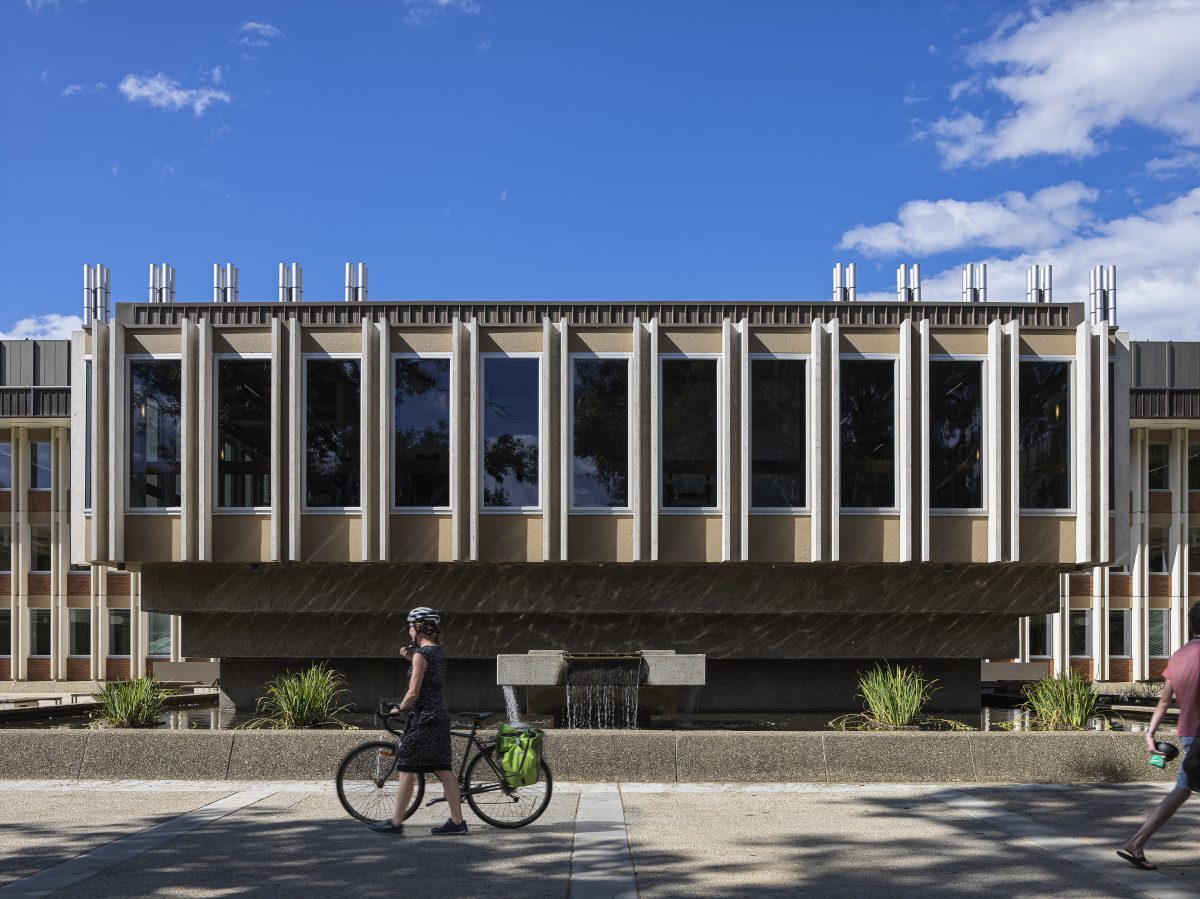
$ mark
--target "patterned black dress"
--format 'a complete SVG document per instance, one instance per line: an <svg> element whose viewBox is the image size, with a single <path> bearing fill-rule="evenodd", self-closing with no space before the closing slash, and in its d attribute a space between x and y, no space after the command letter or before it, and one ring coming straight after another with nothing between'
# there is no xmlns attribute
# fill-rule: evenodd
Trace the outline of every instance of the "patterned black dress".
<svg viewBox="0 0 1200 899"><path fill-rule="evenodd" d="M397 752L397 769L403 772L426 773L452 769L452 758L449 715L444 696L447 656L439 645L427 645L415 650L426 659L426 668L417 700L412 709L412 719ZM406 683L412 676L411 664L406 675Z"/></svg>

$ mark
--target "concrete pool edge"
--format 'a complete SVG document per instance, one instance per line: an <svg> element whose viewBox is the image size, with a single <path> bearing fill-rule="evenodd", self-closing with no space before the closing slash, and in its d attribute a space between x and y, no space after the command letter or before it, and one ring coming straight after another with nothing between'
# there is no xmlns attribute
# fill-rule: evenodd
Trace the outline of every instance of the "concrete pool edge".
<svg viewBox="0 0 1200 899"><path fill-rule="evenodd" d="M1119 732L907 732L551 731L546 734L546 757L556 779L575 782L742 783L1090 783L1171 782L1177 769L1172 765L1164 772L1149 765L1143 735ZM0 729L0 780L49 779L154 779L255 781L332 780L341 757L356 744L388 735L371 730L323 731L88 730Z"/></svg>

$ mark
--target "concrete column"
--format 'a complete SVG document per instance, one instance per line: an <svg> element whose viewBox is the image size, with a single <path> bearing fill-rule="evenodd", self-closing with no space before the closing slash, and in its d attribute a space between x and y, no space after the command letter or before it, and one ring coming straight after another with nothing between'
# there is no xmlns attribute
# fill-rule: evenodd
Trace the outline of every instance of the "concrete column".
<svg viewBox="0 0 1200 899"><path fill-rule="evenodd" d="M479 353L479 325L477 319L472 318L469 328L469 421L470 425L469 470L469 550L468 559L476 562L479 558L479 523L482 487L481 478L481 410L482 396L481 369Z"/></svg>
<svg viewBox="0 0 1200 899"><path fill-rule="evenodd" d="M1092 407L1092 379L1091 324L1083 322L1076 328L1075 379L1074 401L1076 428L1076 457L1073 461L1074 468L1076 520L1076 564L1083 564L1092 560L1092 519L1093 497L1092 483L1094 456L1093 450Z"/></svg>
<svg viewBox="0 0 1200 899"><path fill-rule="evenodd" d="M1052 642L1052 670L1054 674L1065 673L1069 666L1069 661L1067 641L1067 615L1060 589L1059 610L1051 616L1050 627Z"/></svg>
<svg viewBox="0 0 1200 899"><path fill-rule="evenodd" d="M181 620L179 615L172 615L170 618L170 631L171 651L170 660L173 662L178 662L183 660L181 649Z"/></svg>
<svg viewBox="0 0 1200 899"><path fill-rule="evenodd" d="M555 344L555 329L549 317L542 317L542 350L539 367L539 390L541 431L538 457L539 467L539 489L542 520L542 561L551 561L553 552L557 545L558 504L557 475L557 405L555 398L557 363L558 355Z"/></svg>
<svg viewBox="0 0 1200 899"><path fill-rule="evenodd" d="M288 499L287 504L288 524L287 545L289 561L302 561L301 527L304 498L303 478L304 474L305 447L303 387L304 373L302 350L302 326L297 316L288 321L287 345L288 385L288 423L290 434L288 445Z"/></svg>
<svg viewBox="0 0 1200 899"><path fill-rule="evenodd" d="M649 348L650 414L649 418L650 444L650 498L649 502L650 560L657 561L659 550L659 517L661 505L661 478L660 455L661 451L660 390L659 331L658 321L655 317L650 320L649 333Z"/></svg>
<svg viewBox="0 0 1200 899"><path fill-rule="evenodd" d="M649 406L644 401L644 393L648 386L647 355L644 348L645 330L639 317L634 317L631 336L632 358L630 375L631 383L631 403L629 425L631 429L631 448L629 483L629 497L632 513L632 561L640 561L643 557L643 541L644 537L643 518L645 506L642 473L643 448L646 444L646 433L643 412Z"/></svg>
<svg viewBox="0 0 1200 899"><path fill-rule="evenodd" d="M142 611L140 600L140 573L133 572L129 573L130 588L130 678L143 678L147 672L146 658L148 651L148 642L147 638L148 624L146 613Z"/></svg>
<svg viewBox="0 0 1200 899"><path fill-rule="evenodd" d="M1147 519L1148 497L1147 474L1147 450L1148 432L1144 427L1130 431L1132 465L1130 466L1131 488L1131 533L1129 539L1131 550L1131 611L1133 644L1132 663L1132 679L1143 680L1148 677L1148 619L1146 598L1148 594Z"/></svg>
<svg viewBox="0 0 1200 899"><path fill-rule="evenodd" d="M1110 468L1111 418L1112 412L1110 404L1110 345L1107 324L1102 322L1094 326L1093 342L1096 357L1095 424L1094 456L1095 462L1094 490L1092 509L1094 528L1093 558L1104 565L1111 563Z"/></svg>
<svg viewBox="0 0 1200 899"><path fill-rule="evenodd" d="M1173 428L1170 437L1168 467L1171 509L1171 520L1169 533L1170 609L1170 652L1175 652L1188 641L1187 608L1185 593L1186 575L1186 558L1188 550L1188 501L1186 483L1187 445L1187 428Z"/></svg>
<svg viewBox="0 0 1200 899"><path fill-rule="evenodd" d="M1091 635L1093 666L1093 681L1106 681L1110 679L1110 669L1109 660L1110 652L1108 628L1108 597L1106 569L1098 566L1091 569L1091 586L1093 626Z"/></svg>
<svg viewBox="0 0 1200 899"><path fill-rule="evenodd" d="M1113 378L1112 423L1113 435L1113 509L1115 514L1113 521L1113 552L1111 558L1114 565L1130 565L1131 508L1130 487L1131 481L1129 399L1132 366L1128 333L1118 332L1113 340L1112 346L1114 361L1112 374Z"/></svg>
<svg viewBox="0 0 1200 899"><path fill-rule="evenodd" d="M104 681L107 677L107 660L109 644L109 634L107 617L108 607L108 586L107 577L110 569L107 565L93 566L93 577L95 582L95 603L93 607L92 621L94 645L93 656L93 679Z"/></svg>
<svg viewBox="0 0 1200 899"><path fill-rule="evenodd" d="M825 478L826 465L824 461L826 445L825 413L826 397L825 391L826 377L825 372L826 360L824 323L819 319L813 321L811 328L810 347L810 362L808 366L808 388L807 421L809 440L808 466L809 472L808 496L810 512L810 559L815 562L824 560L827 546L823 536L826 525Z"/></svg>
<svg viewBox="0 0 1200 899"><path fill-rule="evenodd" d="M198 517L199 469L203 464L198 440L199 422L198 360L199 352L199 326L185 317L181 324L180 344L181 348L181 456L180 560L198 560Z"/></svg>
<svg viewBox="0 0 1200 899"><path fill-rule="evenodd" d="M750 509L752 504L751 439L751 366L749 354L750 342L750 327L748 319L744 318L738 323L737 332L739 349L738 356L738 392L739 414L737 418L739 426L739 438L730 441L738 456L737 472L739 479L738 501L739 505L738 530L740 547L736 558L747 562L750 557Z"/></svg>
<svg viewBox="0 0 1200 899"><path fill-rule="evenodd" d="M1002 331L1007 339L1007 352L1003 354L1003 369L1004 385L1002 407L1006 415L1000 420L1004 427L1004 444L1001 457L1006 462L1008 561L1017 562L1020 557L1020 399L1019 376L1020 342L1019 323L1015 320L1003 326Z"/></svg>
<svg viewBox="0 0 1200 899"><path fill-rule="evenodd" d="M52 491L53 524L52 529L52 593L55 610L54 619L58 630L53 642L57 655L53 668L55 679L67 679L67 658L69 654L69 624L67 580L72 551L71 531L69 517L69 499L71 446L69 436L70 428L54 428L53 432Z"/></svg>
<svg viewBox="0 0 1200 899"><path fill-rule="evenodd" d="M197 558L202 561L212 561L213 509L216 502L214 472L216 412L217 391L214 380L215 370L213 354L213 330L209 318L203 318L198 324L196 333L197 341L196 379L197 387L196 406L197 410L195 438L196 454L196 546Z"/></svg>
<svg viewBox="0 0 1200 899"><path fill-rule="evenodd" d="M919 541L919 561L928 561L930 557L930 437L931 431L930 408L930 327L927 318L919 322L919 407L920 451L919 466L920 484L918 509Z"/></svg>
<svg viewBox="0 0 1200 899"><path fill-rule="evenodd" d="M729 561L732 557L732 549L735 539L735 488L731 462L733 442L735 438L733 425L735 400L734 395L734 373L735 339L730 319L725 318L722 323L722 348L719 369L720 396L717 445L720 486L719 502L721 507L721 561Z"/></svg>
<svg viewBox="0 0 1200 899"><path fill-rule="evenodd" d="M558 541L558 558L565 562L569 557L568 529L571 504L571 468L573 463L571 447L571 435L573 424L571 414L572 390L568 320L563 316L558 323L559 350L558 355L558 386L559 392L558 415L559 492Z"/></svg>
<svg viewBox="0 0 1200 899"><path fill-rule="evenodd" d="M913 561L913 525L914 433L914 419L913 374L914 367L913 328L911 321L903 321L899 329L899 357L897 361L897 395L899 411L897 452L897 502L899 511L900 531L899 562Z"/></svg>
<svg viewBox="0 0 1200 899"><path fill-rule="evenodd" d="M282 391L283 374L286 370L284 325L281 317L273 316L271 323L271 437L270 502L271 552L270 561L276 562L285 560L288 556L288 541L285 534L288 529L287 513L292 503L287 486L290 480L286 477L288 459L287 420L285 412L289 410L290 403ZM177 635L177 625L173 622L172 639L174 648Z"/></svg>
<svg viewBox="0 0 1200 899"><path fill-rule="evenodd" d="M92 412L93 422L88 464L92 466L92 510L90 542L86 553L88 561L110 558L109 545L113 488L111 478L111 427L110 422L112 375L110 362L111 342L108 325L94 321L92 328Z"/></svg>
<svg viewBox="0 0 1200 899"><path fill-rule="evenodd" d="M838 561L840 557L841 459L840 419L840 327L839 320L835 318L828 324L829 338L830 432L830 501L828 515L830 524L829 531L829 561Z"/></svg>
<svg viewBox="0 0 1200 899"><path fill-rule="evenodd" d="M85 332L77 331L71 336L70 357L72 391L71 402L70 433L69 476L70 503L69 516L69 563L74 564L85 564L89 551L85 538L85 467L90 464L90 449L86 441L88 409L86 383L88 362L85 358Z"/></svg>
<svg viewBox="0 0 1200 899"><path fill-rule="evenodd" d="M13 427L12 432L12 506L14 514L14 524L12 548L12 579L16 598L14 620L17 624L12 650L12 665L16 680L27 680L29 649L28 579L31 556L31 537L27 504L29 477L29 443L27 430L23 427Z"/></svg>
<svg viewBox="0 0 1200 899"><path fill-rule="evenodd" d="M1029 632L1030 626L1030 617L1022 617L1018 623L1018 650L1017 661L1023 663L1028 663L1030 659Z"/></svg>
<svg viewBox="0 0 1200 899"><path fill-rule="evenodd" d="M1005 524L1003 496L1004 471L1003 458L1004 437L1003 418L1003 341L1000 322L994 319L988 326L988 353L985 369L986 378L984 408L986 425L985 429L986 441L984 449L985 455L988 562L1002 561L1004 557L1004 536Z"/></svg>
<svg viewBox="0 0 1200 899"><path fill-rule="evenodd" d="M102 558L111 562L124 562L125 491L127 482L126 445L128 404L125 352L125 328L119 322L109 325L109 413L108 418L109 432L108 475L105 481L105 492L108 496L108 532L107 551ZM102 519L94 515L95 526L100 526Z"/></svg>
<svg viewBox="0 0 1200 899"><path fill-rule="evenodd" d="M379 493L376 420L379 404L375 391L378 371L378 358L374 324L369 314L364 312L361 322L360 345L360 512L360 560L366 561L374 560L377 543L376 523L378 515L377 497Z"/></svg>
<svg viewBox="0 0 1200 899"><path fill-rule="evenodd" d="M395 375L391 349L391 328L385 312L375 324L378 353L378 407L377 418L378 440L378 465L377 532L378 536L377 559L387 561L390 556L391 511L394 494L392 473L395 427L394 384Z"/></svg>
<svg viewBox="0 0 1200 899"><path fill-rule="evenodd" d="M456 316L452 321L451 332L450 392L449 404L451 449L450 482L449 486L451 513L451 561L460 561L463 557L464 514L463 497L468 493L462 489L462 461L464 457L470 459L470 451L464 455L461 422L464 356L463 349L463 324Z"/></svg>

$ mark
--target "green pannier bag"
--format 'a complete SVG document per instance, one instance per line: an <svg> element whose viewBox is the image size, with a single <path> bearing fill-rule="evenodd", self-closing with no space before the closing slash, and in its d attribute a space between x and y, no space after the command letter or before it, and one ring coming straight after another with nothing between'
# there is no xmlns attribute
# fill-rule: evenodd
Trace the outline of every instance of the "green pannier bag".
<svg viewBox="0 0 1200 899"><path fill-rule="evenodd" d="M510 788L525 786L538 782L540 775L540 763L543 740L543 731L538 728L514 728L506 724L501 724L498 729L495 750L497 763Z"/></svg>

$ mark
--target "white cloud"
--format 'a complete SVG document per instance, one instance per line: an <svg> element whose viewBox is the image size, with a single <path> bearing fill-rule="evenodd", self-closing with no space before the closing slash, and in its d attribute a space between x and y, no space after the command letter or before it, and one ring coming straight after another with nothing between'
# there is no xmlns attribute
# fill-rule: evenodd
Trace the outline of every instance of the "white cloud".
<svg viewBox="0 0 1200 899"><path fill-rule="evenodd" d="M1194 171L1200 173L1200 152L1192 151L1183 151L1171 157L1151 159L1146 165L1146 173L1159 178L1166 178Z"/></svg>
<svg viewBox="0 0 1200 899"><path fill-rule="evenodd" d="M981 70L987 88L1006 98L1012 109L998 117L966 111L937 121L928 129L947 166L988 163L1040 154L1056 154L1079 158L1096 153L1104 133L1129 122L1164 132L1188 147L1200 144L1200 0L1105 0L1094 3L1079 3L1044 15L1036 9L1018 25L1007 24L968 52L969 63ZM976 87L971 78L951 88L952 102Z"/></svg>
<svg viewBox="0 0 1200 899"><path fill-rule="evenodd" d="M119 166L114 165L110 167L110 171L113 176L118 175L120 170Z"/></svg>
<svg viewBox="0 0 1200 899"><path fill-rule="evenodd" d="M479 3L474 0L405 0L408 11L404 19L406 25L416 28L431 25L440 17L451 12L457 12L469 15L477 15L481 10Z"/></svg>
<svg viewBox="0 0 1200 899"><path fill-rule="evenodd" d="M1025 298L1027 266L1037 263L1054 265L1055 301L1087 301L1088 271L1097 264L1115 264L1118 268L1118 316L1121 327L1138 339L1200 340L1200 258L1195 251L1200 245L1200 187L1178 198L1130 216L1094 224L1089 235L1070 239L1048 252L1026 252L977 260L989 263L989 298L996 301L1017 301ZM955 266L922 279L922 298L931 301L957 300L961 293L961 266ZM866 300L884 300L894 298L889 292L862 295Z"/></svg>
<svg viewBox="0 0 1200 899"><path fill-rule="evenodd" d="M30 11L36 14L40 13L44 9L52 9L57 12L60 8L60 0L23 0L25 7Z"/></svg>
<svg viewBox="0 0 1200 899"><path fill-rule="evenodd" d="M89 87L81 84L73 84L67 85L61 92L61 96L68 97L80 94L94 94L107 89L107 84L100 81Z"/></svg>
<svg viewBox="0 0 1200 899"><path fill-rule="evenodd" d="M222 66L218 65L213 67L209 73L209 80L214 84L221 84L224 79L224 70Z"/></svg>
<svg viewBox="0 0 1200 899"><path fill-rule="evenodd" d="M231 102L231 95L226 92L210 88L183 88L179 83L160 72L151 76L126 75L119 85L119 89L129 102L145 102L156 108L178 110L190 106L196 116L202 115L209 106L218 102L227 103Z"/></svg>
<svg viewBox="0 0 1200 899"><path fill-rule="evenodd" d="M0 339L6 340L19 339L65 339L70 337L71 333L82 329L82 320L79 316L50 313L50 314L30 316L17 321L9 331L0 331Z"/></svg>
<svg viewBox="0 0 1200 899"><path fill-rule="evenodd" d="M500 201L502 202L506 201L508 197L508 193L506 189L502 189L499 196Z"/></svg>
<svg viewBox="0 0 1200 899"><path fill-rule="evenodd" d="M239 32L257 35L266 39L285 36L283 31L275 26L266 23L251 21L247 21L239 28Z"/></svg>
<svg viewBox="0 0 1200 899"><path fill-rule="evenodd" d="M1021 192L1011 191L989 200L969 201L950 199L909 201L900 208L896 221L872 225L860 225L844 233L839 247L857 250L867 255L894 255L902 253L931 254L967 247L984 247L1002 249L1025 249L1056 246L1070 238L1092 218L1086 205L1096 200L1098 192L1078 182L1073 181L1043 189L1028 197Z"/></svg>

